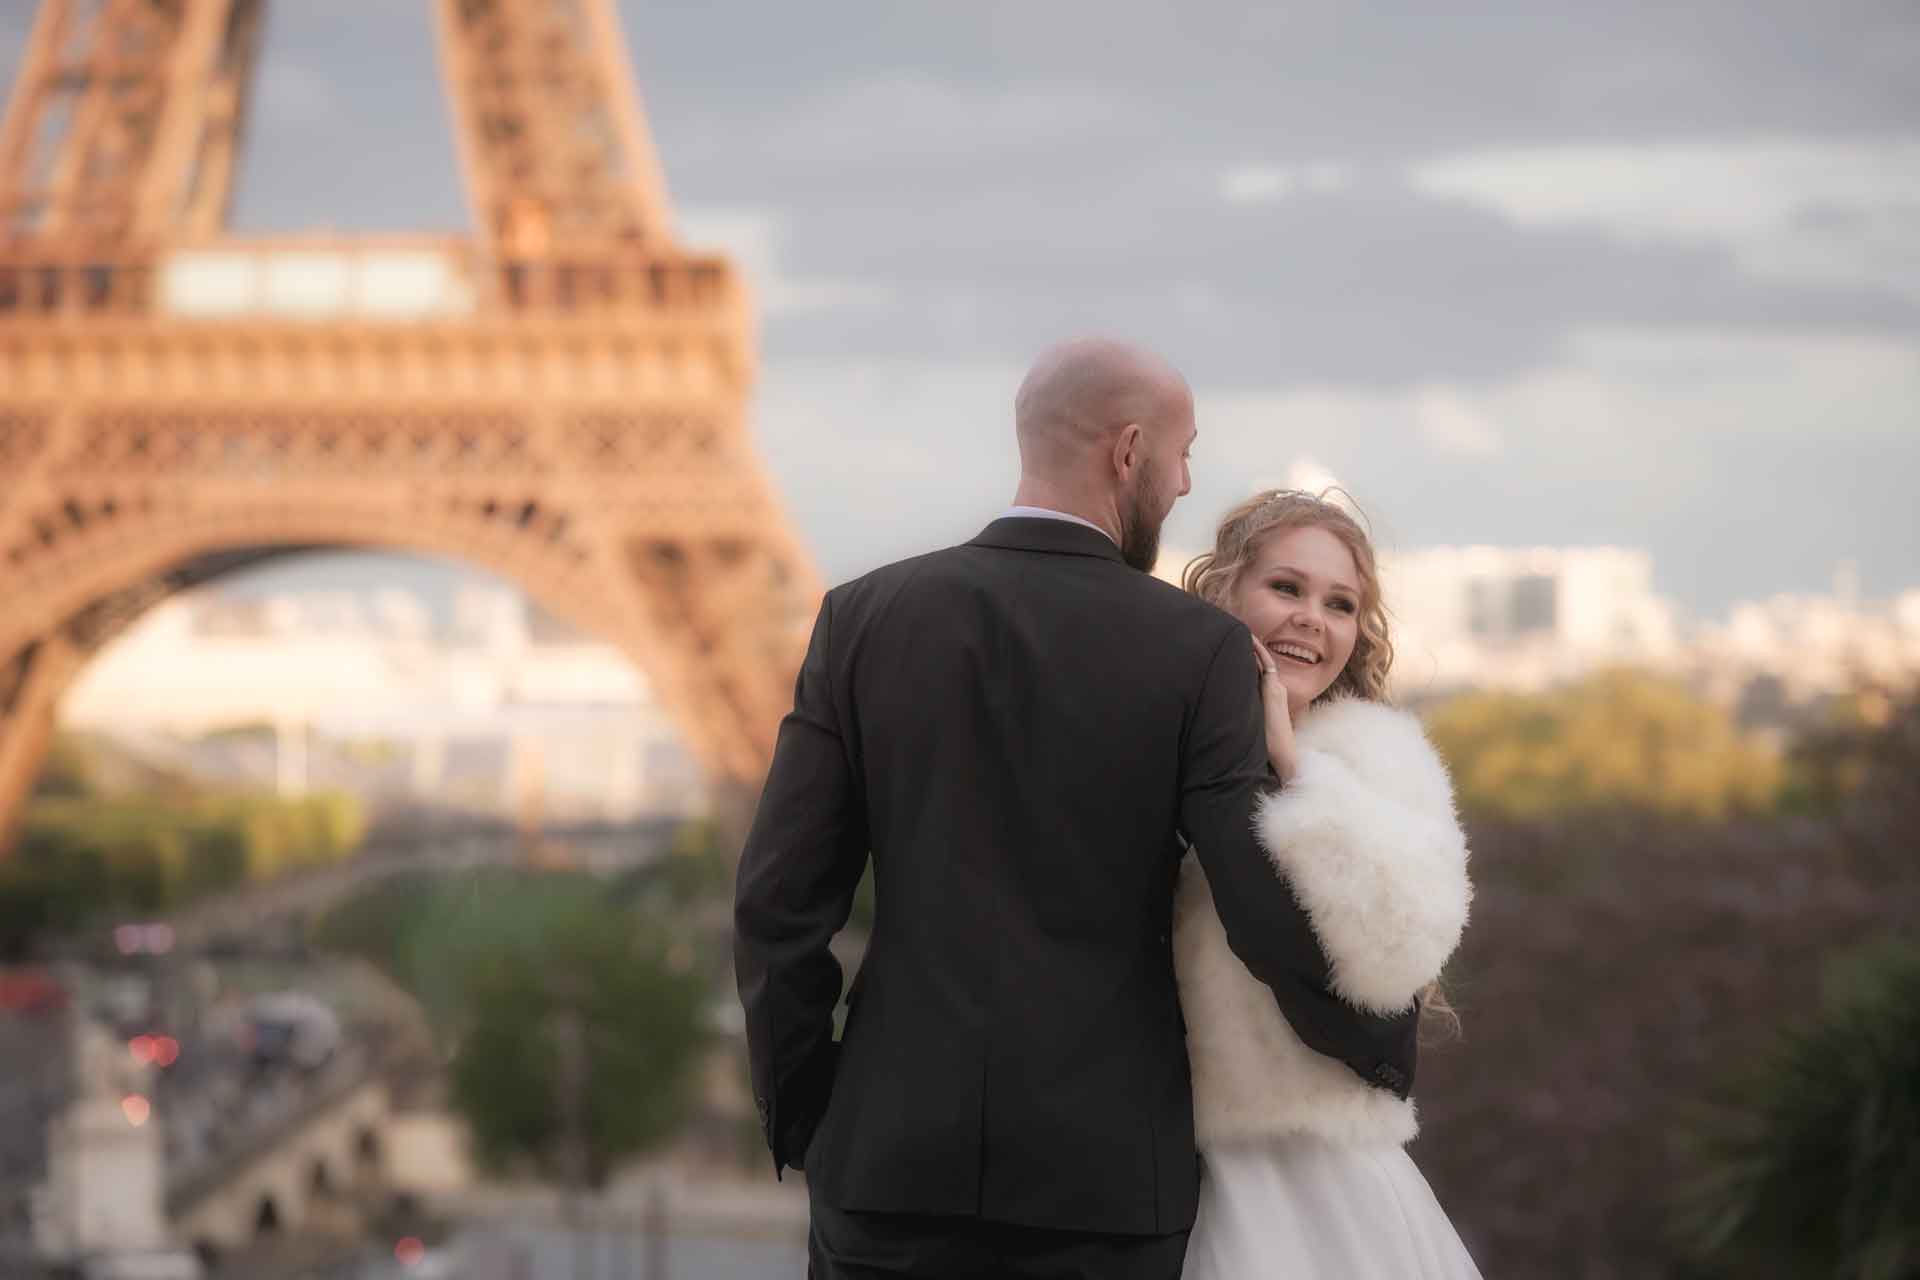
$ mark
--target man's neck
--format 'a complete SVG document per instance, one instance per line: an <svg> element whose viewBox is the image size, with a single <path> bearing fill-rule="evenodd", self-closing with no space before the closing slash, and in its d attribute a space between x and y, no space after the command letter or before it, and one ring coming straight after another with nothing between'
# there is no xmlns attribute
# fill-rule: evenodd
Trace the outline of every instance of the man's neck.
<svg viewBox="0 0 1920 1280"><path fill-rule="evenodd" d="M1078 516L1048 508L1016 505L1002 512L1000 518L1018 518L1039 519L1074 524L1099 533L1117 543L1106 530Z"/></svg>
<svg viewBox="0 0 1920 1280"><path fill-rule="evenodd" d="M1098 504L1078 501L1066 495L1032 486L1023 481L1014 497L1013 506L1050 512L1056 515L1070 517L1099 529L1118 545L1120 541L1117 520L1112 509L1102 510Z"/></svg>

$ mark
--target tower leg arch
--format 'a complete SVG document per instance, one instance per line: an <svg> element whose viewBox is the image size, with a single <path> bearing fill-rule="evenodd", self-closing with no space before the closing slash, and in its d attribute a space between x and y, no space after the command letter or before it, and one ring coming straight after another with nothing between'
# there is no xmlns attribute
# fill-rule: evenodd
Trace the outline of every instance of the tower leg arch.
<svg viewBox="0 0 1920 1280"><path fill-rule="evenodd" d="M41 766L63 694L101 647L165 598L251 566L318 548L422 553L470 564L516 585L543 608L582 632L614 644L649 678L683 740L715 782L735 795L755 787L770 759L773 737L805 644L804 616L810 616L812 584L804 561L750 527L693 537L643 534L622 538L614 554L548 537L521 513L486 512L482 503L470 512L397 524L387 508L279 506L152 521L84 555L70 555L9 594L18 606L0 626L0 857Z"/></svg>

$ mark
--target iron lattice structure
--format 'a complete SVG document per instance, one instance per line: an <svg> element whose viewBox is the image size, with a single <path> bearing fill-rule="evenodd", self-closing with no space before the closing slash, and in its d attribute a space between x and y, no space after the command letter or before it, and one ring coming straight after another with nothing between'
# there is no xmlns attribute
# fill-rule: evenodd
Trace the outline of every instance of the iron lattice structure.
<svg viewBox="0 0 1920 1280"><path fill-rule="evenodd" d="M679 249L612 0L431 0L474 227L469 237L247 239L224 233L266 0L43 0L0 135L0 839L36 777L63 688L102 644L158 599L241 566L312 547L385 547L454 556L513 579L553 612L620 645L650 676L690 745L718 778L752 787L765 770L820 587L755 455L744 418L754 367L748 299L728 261Z"/></svg>

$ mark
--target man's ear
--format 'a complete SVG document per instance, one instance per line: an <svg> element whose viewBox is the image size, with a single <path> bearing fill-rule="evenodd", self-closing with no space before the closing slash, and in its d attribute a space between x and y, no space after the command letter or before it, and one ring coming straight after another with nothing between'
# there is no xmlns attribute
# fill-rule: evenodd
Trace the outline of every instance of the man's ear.
<svg viewBox="0 0 1920 1280"><path fill-rule="evenodd" d="M1123 479L1142 461L1144 429L1137 423L1128 423L1117 436L1113 448L1112 461L1117 476Z"/></svg>

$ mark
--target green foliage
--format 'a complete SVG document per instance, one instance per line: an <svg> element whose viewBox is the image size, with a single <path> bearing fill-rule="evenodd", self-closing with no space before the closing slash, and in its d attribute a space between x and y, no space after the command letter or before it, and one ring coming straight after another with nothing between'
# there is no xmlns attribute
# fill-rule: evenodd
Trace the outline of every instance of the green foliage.
<svg viewBox="0 0 1920 1280"><path fill-rule="evenodd" d="M424 876L397 877L330 912L315 933L319 945L353 951L382 966L417 997L452 1054L452 1097L474 1132L479 1155L491 1167L565 1179L572 1173L598 1184L621 1157L643 1150L669 1133L687 1113L703 1039L701 1017L711 985L692 962L684 915L663 899L622 906L597 880L574 873L499 871L440 881ZM562 1049L571 1035L580 1050L575 1062Z"/></svg>
<svg viewBox="0 0 1920 1280"><path fill-rule="evenodd" d="M359 803L350 795L321 793L290 799L253 794L212 798L199 803L200 811L217 822L236 824L243 833L247 877L258 881L292 870L325 864L357 848L365 833L366 819Z"/></svg>
<svg viewBox="0 0 1920 1280"><path fill-rule="evenodd" d="M566 873L533 873L500 868L449 879L426 872L396 875L377 883L328 912L316 925L311 940L323 949L357 955L376 965L416 997L440 1037L450 1044L458 1038L465 1016L468 978L500 949L523 949L538 942L545 918L599 891L588 878Z"/></svg>
<svg viewBox="0 0 1920 1280"><path fill-rule="evenodd" d="M166 914L197 896L295 868L323 864L352 854L364 834L365 821L357 801L344 795L316 795L289 800L245 794L189 795L138 793L106 795L61 784L38 793L25 810L13 854L0 866L0 951L22 955L38 936L68 932L106 914Z"/></svg>
<svg viewBox="0 0 1920 1280"><path fill-rule="evenodd" d="M1701 1166L1684 1163L1688 1138L1708 1128L1701 1113L1726 1070L1767 1060L1790 1011L1814 1012L1856 987L1851 965L1822 985L1832 958L1875 936L1913 936L1920 904L1920 699L1910 699L1867 721L1836 747L1867 764L1835 813L1743 815L1723 823L1627 808L1528 820L1469 813L1475 895L1472 921L1448 971L1449 995L1465 1021L1465 1038L1422 1052L1420 1088L1422 1131L1412 1153L1489 1277L1741 1278L1833 1273L1763 1258L1683 1258L1674 1234L1675 1191ZM1904 1123L1861 1107L1854 1115L1863 1126ZM1915 1074L1893 1058L1886 1079ZM1747 1105L1742 1123L1752 1132L1761 1113Z"/></svg>
<svg viewBox="0 0 1920 1280"><path fill-rule="evenodd" d="M615 908L602 902L604 891L592 878L581 874L504 871L484 872L449 882L426 899L421 916L401 940L396 978L421 1001L430 1019L450 1041L457 1041L473 1010L469 978L487 969L498 956L537 954L547 942L554 922Z"/></svg>
<svg viewBox="0 0 1920 1280"><path fill-rule="evenodd" d="M429 872L405 872L388 877L329 910L315 925L310 940L319 949L358 956L407 986L401 968L413 933L439 889L440 878Z"/></svg>
<svg viewBox="0 0 1920 1280"><path fill-rule="evenodd" d="M1791 812L1826 815L1839 812L1864 783L1869 766L1868 751L1873 741L1874 716L1882 707L1881 700L1862 690L1829 701L1815 722L1798 734L1786 756L1782 807Z"/></svg>
<svg viewBox="0 0 1920 1280"><path fill-rule="evenodd" d="M1788 755L1786 806L1793 812L1841 819L1860 845L1913 864L1911 830L1903 818L1920 808L1920 699L1899 700L1880 689L1864 688L1831 702L1822 721L1797 737Z"/></svg>
<svg viewBox="0 0 1920 1280"><path fill-rule="evenodd" d="M517 940L490 948L464 976L463 1004L468 1021L452 1063L452 1097L471 1125L482 1162L497 1169L528 1167L564 1181L573 1172L595 1186L602 1183L620 1158L643 1150L671 1132L688 1107L700 1050L704 983L671 965L666 939L597 899L549 900L526 914L530 927Z"/></svg>
<svg viewBox="0 0 1920 1280"><path fill-rule="evenodd" d="M1879 944L1851 957L1830 975L1826 1002L1818 1018L1784 1033L1774 1054L1739 1083L1696 1136L1697 1177L1683 1198L1682 1231L1700 1260L1729 1274L1852 1280L1904 1280L1920 1274L1920 946L1903 940Z"/></svg>
<svg viewBox="0 0 1920 1280"><path fill-rule="evenodd" d="M34 789L35 796L74 797L83 796L95 790L93 758L85 743L72 735L58 734L50 744Z"/></svg>
<svg viewBox="0 0 1920 1280"><path fill-rule="evenodd" d="M188 775L157 765L115 744L111 739L92 733L62 731L53 736L32 793L39 798L70 798L111 795L143 795L182 798L194 794L196 788Z"/></svg>
<svg viewBox="0 0 1920 1280"><path fill-rule="evenodd" d="M24 836L12 855L0 867L0 960L17 961L27 958L36 938L73 931L98 909L100 887L111 882L111 870L105 853L70 838L66 832L56 831L28 841Z"/></svg>
<svg viewBox="0 0 1920 1280"><path fill-rule="evenodd" d="M669 901L678 907L693 907L705 903L731 900L733 865L723 850L716 827L709 821L689 821L678 829L665 857L649 865L648 870L657 869Z"/></svg>
<svg viewBox="0 0 1920 1280"><path fill-rule="evenodd" d="M1429 732L1451 769L1462 808L1470 812L1523 820L1630 807L1678 817L1713 819L1772 807L1780 789L1781 765L1776 756L1742 737L1728 714L1667 680L1631 671L1611 671L1543 694L1474 693L1451 700L1427 717Z"/></svg>

